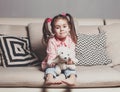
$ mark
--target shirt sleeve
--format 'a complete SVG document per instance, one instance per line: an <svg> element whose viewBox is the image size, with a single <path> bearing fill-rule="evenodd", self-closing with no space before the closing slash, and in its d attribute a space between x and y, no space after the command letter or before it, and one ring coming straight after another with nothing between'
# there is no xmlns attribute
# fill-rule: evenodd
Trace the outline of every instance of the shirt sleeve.
<svg viewBox="0 0 120 92"><path fill-rule="evenodd" d="M70 47L71 53L71 55L75 57L75 44L72 40L70 43L71 43Z"/></svg>
<svg viewBox="0 0 120 92"><path fill-rule="evenodd" d="M51 61L52 60L56 57L57 53L56 55L56 49L55 42L50 39L48 42L47 51L47 62Z"/></svg>
<svg viewBox="0 0 120 92"><path fill-rule="evenodd" d="M73 62L76 63L79 61L76 59L75 46L75 44L71 39L70 44L71 55L70 55Z"/></svg>

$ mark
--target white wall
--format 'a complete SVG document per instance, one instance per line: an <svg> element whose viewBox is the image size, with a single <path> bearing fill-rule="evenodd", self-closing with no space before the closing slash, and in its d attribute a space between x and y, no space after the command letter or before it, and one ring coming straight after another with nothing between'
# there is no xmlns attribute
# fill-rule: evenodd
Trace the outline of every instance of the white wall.
<svg viewBox="0 0 120 92"><path fill-rule="evenodd" d="M120 0L0 0L0 17L51 17L57 14L65 12L71 13L73 16L81 18L120 18Z"/></svg>

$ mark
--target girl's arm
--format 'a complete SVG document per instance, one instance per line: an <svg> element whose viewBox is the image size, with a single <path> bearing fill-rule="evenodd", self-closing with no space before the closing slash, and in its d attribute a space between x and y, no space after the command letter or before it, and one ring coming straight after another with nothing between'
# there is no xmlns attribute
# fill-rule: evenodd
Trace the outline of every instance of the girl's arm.
<svg viewBox="0 0 120 92"><path fill-rule="evenodd" d="M50 39L48 42L47 51L47 64L50 65L53 63L53 59L55 59L56 55L57 56L56 52L56 48L55 43L54 41ZM55 64L53 64L53 65L54 65Z"/></svg>
<svg viewBox="0 0 120 92"><path fill-rule="evenodd" d="M78 62L78 61L75 56L76 55L75 50L75 44L72 40L70 43L72 44L70 44L71 56L70 54L71 60L70 59L69 63L71 62L75 63L74 64Z"/></svg>

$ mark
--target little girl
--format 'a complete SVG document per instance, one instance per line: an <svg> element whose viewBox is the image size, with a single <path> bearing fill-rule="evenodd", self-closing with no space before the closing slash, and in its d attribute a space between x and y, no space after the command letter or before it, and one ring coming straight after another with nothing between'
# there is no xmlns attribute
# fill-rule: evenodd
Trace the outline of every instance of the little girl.
<svg viewBox="0 0 120 92"><path fill-rule="evenodd" d="M56 16L52 19L50 18L46 18L44 22L43 29L43 35L44 41L47 45L47 55L46 57L42 63L42 65L41 65L44 70L45 68L45 76L46 82L44 83L49 84L59 84L64 83L68 85L75 85L76 79L76 71L74 70L67 69L62 72L65 74L66 78L65 80L56 79L56 77L55 68L54 68L56 64L54 63L52 63L48 62L52 60L57 56L56 52L57 50L60 46L64 46L70 48L70 49L72 52L72 56L76 57L75 56L75 45L77 41L76 31L75 28L72 16L69 14L60 14ZM76 62L71 60L70 60L66 63L68 64L72 64ZM49 27L49 23L51 27L51 30L48 29L50 29ZM45 67L48 66L47 68Z"/></svg>

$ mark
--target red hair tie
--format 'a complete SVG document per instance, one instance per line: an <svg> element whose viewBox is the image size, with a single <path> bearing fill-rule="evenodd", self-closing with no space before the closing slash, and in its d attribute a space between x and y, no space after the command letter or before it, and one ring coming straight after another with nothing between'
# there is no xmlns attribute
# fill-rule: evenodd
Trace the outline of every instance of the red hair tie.
<svg viewBox="0 0 120 92"><path fill-rule="evenodd" d="M60 14L63 16L66 16L66 14L64 13Z"/></svg>
<svg viewBox="0 0 120 92"><path fill-rule="evenodd" d="M51 22L52 20L52 18L47 18L47 22Z"/></svg>

